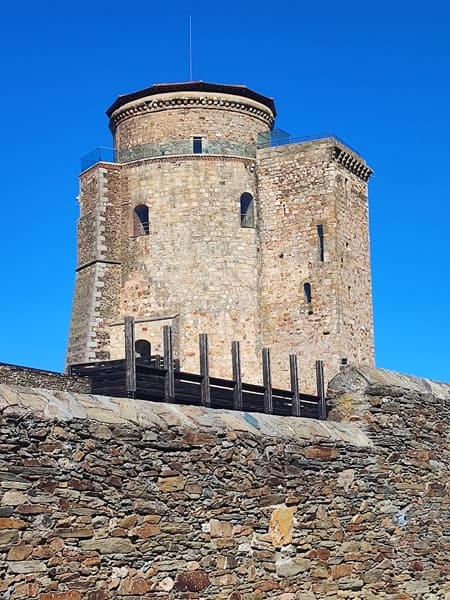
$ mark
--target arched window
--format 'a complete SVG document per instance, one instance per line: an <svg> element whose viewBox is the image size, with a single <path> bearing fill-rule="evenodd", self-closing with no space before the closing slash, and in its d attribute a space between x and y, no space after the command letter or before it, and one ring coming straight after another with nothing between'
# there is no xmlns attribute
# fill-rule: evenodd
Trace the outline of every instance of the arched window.
<svg viewBox="0 0 450 600"><path fill-rule="evenodd" d="M255 227L255 220L254 201L253 196L249 193L243 193L240 198L240 211L241 227L251 228Z"/></svg>
<svg viewBox="0 0 450 600"><path fill-rule="evenodd" d="M149 359L151 356L151 345L148 341L141 339L135 341L135 350L138 357L143 358Z"/></svg>
<svg viewBox="0 0 450 600"><path fill-rule="evenodd" d="M134 210L134 236L149 235L149 211L148 206L144 205L137 205Z"/></svg>
<svg viewBox="0 0 450 600"><path fill-rule="evenodd" d="M311 285L309 282L305 282L303 286L304 296L304 301L305 303L308 307L308 314L313 314L312 305L312 298Z"/></svg>

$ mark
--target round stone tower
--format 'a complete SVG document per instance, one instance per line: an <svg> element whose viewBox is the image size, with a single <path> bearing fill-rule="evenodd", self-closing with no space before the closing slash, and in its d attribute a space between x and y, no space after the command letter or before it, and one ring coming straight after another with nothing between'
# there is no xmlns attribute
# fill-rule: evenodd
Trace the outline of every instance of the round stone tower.
<svg viewBox="0 0 450 600"><path fill-rule="evenodd" d="M184 370L198 371L198 333L209 333L210 367L213 374L229 376L231 371L230 347L232 340L241 340L243 358L243 378L252 380L259 369L259 321L258 300L259 246L256 229L256 147L258 136L272 129L275 116L274 101L241 86L189 82L178 84L164 84L119 97L107 112L114 137L114 161L100 161L81 174L78 269L68 356L68 364L124 357L123 320L128 314L136 318L136 338L151 343L152 353L161 351L162 325L172 325L174 333L174 351Z"/></svg>

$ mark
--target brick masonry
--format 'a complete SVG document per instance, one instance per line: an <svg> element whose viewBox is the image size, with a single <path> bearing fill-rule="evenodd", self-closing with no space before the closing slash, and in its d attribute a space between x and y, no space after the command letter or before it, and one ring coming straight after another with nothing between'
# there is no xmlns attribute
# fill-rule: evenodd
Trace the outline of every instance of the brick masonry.
<svg viewBox="0 0 450 600"><path fill-rule="evenodd" d="M288 355L295 352L299 356L301 388L314 390L314 361L324 359L327 380L337 371L341 360L371 364L373 360L373 342L367 207L367 181L370 171L363 160L334 139L256 150L258 134L270 131L275 116L267 105L232 94L180 91L135 100L115 109L110 118L117 152L141 159L114 165L101 163L82 173L80 191L79 258L67 362L72 363L123 357L124 349L123 316L131 315L140 321L135 337L151 342L154 352L161 352L162 325L173 324L174 348L183 370L198 371L198 333L209 333L211 374L231 378L231 340L242 341L243 379L255 383L261 382L261 347L271 347L274 385L288 387ZM256 228L240 227L240 197L245 191L255 198ZM144 145L180 147L180 143L191 145L184 155L143 158L139 153ZM136 235L134 209L140 205L149 207L149 235ZM211 148L254 147L254 159L247 151L235 156L207 153L208 142ZM192 154L192 136L203 136L204 154ZM318 253L318 224L323 228L324 255L322 261ZM311 285L311 304L305 302L304 284Z"/></svg>
<svg viewBox="0 0 450 600"><path fill-rule="evenodd" d="M60 600L178 599L255 600L274 598L281 600L357 599L364 600L450 600L450 475L450 386L370 368L348 368L333 379L328 393L334 397L330 422L204 409L0 385L0 595L7 599Z"/></svg>

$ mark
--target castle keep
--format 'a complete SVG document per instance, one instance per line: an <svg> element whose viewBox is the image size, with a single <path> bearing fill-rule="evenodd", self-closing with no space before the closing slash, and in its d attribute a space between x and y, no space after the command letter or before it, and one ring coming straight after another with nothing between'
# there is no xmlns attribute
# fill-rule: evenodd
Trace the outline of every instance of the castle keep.
<svg viewBox="0 0 450 600"><path fill-rule="evenodd" d="M273 101L243 86L191 83L157 85L118 98L107 112L114 139L114 156L106 159L101 155L84 168L80 180L77 274L67 364L122 358L124 351L124 316L135 316L137 341L151 344L152 354L161 351L162 325L171 325L174 333L174 351L184 371L198 371L198 334L209 333L210 370L213 375L231 378L230 346L233 339L241 342L243 380L256 383L260 380L261 347L270 347L274 386L288 386L290 353L298 354L301 385L312 388L314 360L324 359L327 379L336 373L342 361L373 364L373 336L368 231L367 182L372 172L361 157L332 135L306 142L274 144L272 132L276 113Z"/></svg>

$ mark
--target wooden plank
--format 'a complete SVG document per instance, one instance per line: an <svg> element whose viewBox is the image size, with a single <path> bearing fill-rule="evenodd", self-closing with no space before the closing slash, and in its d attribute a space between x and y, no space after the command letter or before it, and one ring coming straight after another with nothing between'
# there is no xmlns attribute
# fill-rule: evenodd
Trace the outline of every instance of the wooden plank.
<svg viewBox="0 0 450 600"><path fill-rule="evenodd" d="M322 360L316 360L316 377L317 385L318 407L318 418L322 420L327 420L327 410L325 396L324 371L323 362Z"/></svg>
<svg viewBox="0 0 450 600"><path fill-rule="evenodd" d="M166 324L163 328L164 361L164 367L166 371L165 378L165 402L173 402L175 398L174 364L173 359L172 327Z"/></svg>
<svg viewBox="0 0 450 600"><path fill-rule="evenodd" d="M270 356L270 352L269 348L262 348L262 367L263 375L264 397L264 412L267 414L273 414L273 408L272 385L271 379Z"/></svg>
<svg viewBox="0 0 450 600"><path fill-rule="evenodd" d="M136 377L135 350L134 329L135 331L134 317L125 317L125 356L126 366L125 387L128 396L134 398L136 390Z"/></svg>
<svg viewBox="0 0 450 600"><path fill-rule="evenodd" d="M233 394L233 409L241 411L243 407L242 386L241 369L240 341L232 341L232 346L231 350L232 356L232 371L234 383Z"/></svg>
<svg viewBox="0 0 450 600"><path fill-rule="evenodd" d="M292 397L292 415L298 417L301 415L301 409L299 392L298 375L298 364L297 355L293 354L289 355L290 369L290 377Z"/></svg>
<svg viewBox="0 0 450 600"><path fill-rule="evenodd" d="M210 389L209 372L208 347L208 339L207 334L200 334L199 337L200 365L200 374L202 378L201 385L201 402L203 406L211 407Z"/></svg>

